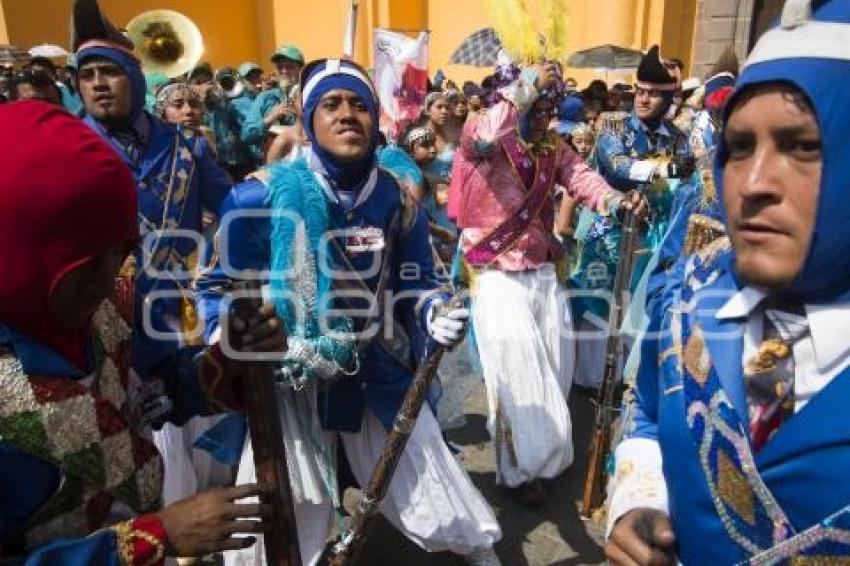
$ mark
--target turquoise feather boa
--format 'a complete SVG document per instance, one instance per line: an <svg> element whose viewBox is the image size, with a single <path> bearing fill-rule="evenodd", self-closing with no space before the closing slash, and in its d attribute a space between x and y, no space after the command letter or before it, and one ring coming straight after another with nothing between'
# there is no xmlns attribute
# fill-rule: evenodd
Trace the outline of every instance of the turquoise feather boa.
<svg viewBox="0 0 850 566"><path fill-rule="evenodd" d="M323 335L320 321L327 308L327 297L332 288L332 281L325 269L317 269L318 257L331 258L328 240L322 238L330 227L327 197L304 158L293 162L275 165L270 171L268 206L273 211L287 211L288 215L274 215L271 220L271 269L270 286L277 311L285 323L290 337L304 341L326 359L335 362L342 368L351 367L356 357L356 342L353 335L353 321L346 317L335 317L325 324L332 332ZM293 220L301 220L306 234L306 250L296 248L297 223ZM284 364L300 363L304 360L286 358ZM301 254L305 259L304 266L296 263Z"/></svg>

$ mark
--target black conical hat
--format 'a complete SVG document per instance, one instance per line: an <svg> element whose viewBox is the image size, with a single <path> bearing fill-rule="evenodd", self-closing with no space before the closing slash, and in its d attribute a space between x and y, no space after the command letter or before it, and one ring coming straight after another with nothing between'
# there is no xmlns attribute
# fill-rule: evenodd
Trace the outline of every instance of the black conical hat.
<svg viewBox="0 0 850 566"><path fill-rule="evenodd" d="M76 52L82 44L94 40L107 42L124 49L132 51L134 47L133 43L108 20L99 7L97 0L76 0L73 7L71 25L72 51Z"/></svg>
<svg viewBox="0 0 850 566"><path fill-rule="evenodd" d="M660 50L658 45L653 45L643 57L637 70L637 78L638 82L663 88L667 87L676 88L677 81L669 72L665 67L660 56Z"/></svg>

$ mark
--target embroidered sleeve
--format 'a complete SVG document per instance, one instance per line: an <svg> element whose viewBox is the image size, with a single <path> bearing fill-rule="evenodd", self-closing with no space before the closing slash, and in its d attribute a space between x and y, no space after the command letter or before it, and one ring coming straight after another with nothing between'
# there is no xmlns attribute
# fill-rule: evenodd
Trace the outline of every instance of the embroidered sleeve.
<svg viewBox="0 0 850 566"><path fill-rule="evenodd" d="M122 522L110 528L116 535L116 545L120 566L160 566L164 564L167 536L165 529L157 515L145 515L133 520Z"/></svg>
<svg viewBox="0 0 850 566"><path fill-rule="evenodd" d="M203 393L211 413L225 412L244 409L244 402L239 393L238 380L227 376L224 369L225 357L218 343L206 349L198 358L198 379Z"/></svg>
<svg viewBox="0 0 850 566"><path fill-rule="evenodd" d="M620 138L613 131L603 131L598 138L596 148L596 154L598 158L600 170L607 180L614 182L627 182L633 180L630 174L632 165L635 161L628 156L626 148Z"/></svg>
<svg viewBox="0 0 850 566"><path fill-rule="evenodd" d="M610 535L617 520L630 511L639 508L649 508L668 513L668 500L666 484L662 472L662 457L660 447L656 440L645 438L627 438L615 449L615 472L609 483L608 489L609 497L608 524L605 537Z"/></svg>
<svg viewBox="0 0 850 566"><path fill-rule="evenodd" d="M519 111L516 105L506 100L501 100L483 113L473 118L465 127L461 142L461 148L469 158L485 156L490 153L500 140L517 129L519 122Z"/></svg>

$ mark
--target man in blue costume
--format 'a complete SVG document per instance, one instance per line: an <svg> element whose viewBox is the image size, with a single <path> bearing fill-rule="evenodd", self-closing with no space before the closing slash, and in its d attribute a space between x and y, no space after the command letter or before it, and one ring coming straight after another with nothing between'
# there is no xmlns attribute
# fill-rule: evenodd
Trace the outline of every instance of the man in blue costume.
<svg viewBox="0 0 850 566"><path fill-rule="evenodd" d="M297 94L298 79L304 64L304 57L299 48L294 45L287 44L282 46L273 54L271 61L276 67L278 73L276 86L257 95L243 124L241 135L244 142L259 148L264 145L267 136L273 127L292 125L295 121L294 99Z"/></svg>
<svg viewBox="0 0 850 566"><path fill-rule="evenodd" d="M470 312L459 308L439 315L435 306L449 297L436 282L428 239L427 219L421 210L405 204L403 192L395 178L376 163L379 102L365 70L348 61L318 60L306 67L301 77L304 127L311 146L296 160L272 166L250 181L236 187L223 205L219 264L201 280L204 313L211 342L216 340L219 304L232 278L249 269L271 273L270 288L287 326L291 346L281 363L279 391L286 446L298 454L290 470L303 563L314 564L325 547L334 508L340 505L336 484L334 451L339 438L356 479L366 485L407 388L423 341L452 345L460 341ZM424 406L380 511L411 540L429 551L450 551L466 556L471 564L499 564L491 546L502 535L489 507L447 449L431 409ZM249 442L246 446L236 483L250 481L254 473ZM248 555L226 557L227 564L261 564L262 552L259 546ZM371 340L366 329L382 328Z"/></svg>
<svg viewBox="0 0 850 566"><path fill-rule="evenodd" d="M654 251L667 231L676 190L680 180L689 177L695 170L687 136L665 118L679 85L660 56L658 46L653 46L643 58L637 72L637 85L634 108L630 113L608 113L600 117L603 123L597 139L594 155L599 171L611 186L624 192L639 191L646 197L649 205L648 229L642 234L639 246ZM619 259L620 228L609 217L597 216L590 223L574 281L587 293L574 302L574 312L579 329L598 335L599 322L608 320L607 294L611 289ZM580 341L577 362L576 383L595 388L599 386L602 376L604 337ZM631 288L640 280L650 255L644 255L636 259Z"/></svg>
<svg viewBox="0 0 850 566"><path fill-rule="evenodd" d="M649 326L657 334L644 340L635 414L616 453L616 469L612 482L608 555L613 564L672 564L674 553L683 564L820 564L845 562L850 556L850 459L850 433L846 413L850 373L846 337L850 260L846 246L850 175L843 145L850 122L847 86L834 80L850 71L850 5L840 1L788 0L778 26L765 34L751 53L725 111L724 129L714 168L729 238L720 238L679 261L672 270L661 307Z"/></svg>
<svg viewBox="0 0 850 566"><path fill-rule="evenodd" d="M204 138L162 122L144 110L146 84L138 59L134 56L132 43L108 22L95 1L78 0L74 7L74 45L78 66L78 88L84 103L84 121L111 144L122 157L137 181L139 194L139 216L142 244L134 256L137 287L136 323L138 327L134 344L134 366L143 375L157 371L159 364L185 344L201 342L192 334L196 322L188 288L199 256L198 246L202 238L202 208L217 213L232 184L229 175L215 163L215 158Z"/></svg>

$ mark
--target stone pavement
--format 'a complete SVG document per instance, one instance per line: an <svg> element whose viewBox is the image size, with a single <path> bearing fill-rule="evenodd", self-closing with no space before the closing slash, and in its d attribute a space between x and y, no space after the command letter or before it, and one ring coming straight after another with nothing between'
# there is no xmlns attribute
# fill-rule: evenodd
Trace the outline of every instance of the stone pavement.
<svg viewBox="0 0 850 566"><path fill-rule="evenodd" d="M540 509L531 509L518 504L501 488L495 485L494 456L486 426L486 400L483 383L474 389L466 404L466 425L449 435L450 440L462 448L461 460L475 483L492 506L502 527L503 539L495 548L504 566L585 565L605 564L601 547L602 529L580 520L578 512L583 485L587 451L592 431L593 413L589 400L581 394L572 393L570 400L576 456L574 465L561 476L546 483L549 501ZM380 516L371 526L356 566L451 566L464 564L462 558L447 554L428 554L409 542ZM346 505L350 508L359 494L354 490L347 490Z"/></svg>

